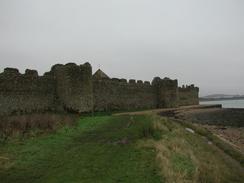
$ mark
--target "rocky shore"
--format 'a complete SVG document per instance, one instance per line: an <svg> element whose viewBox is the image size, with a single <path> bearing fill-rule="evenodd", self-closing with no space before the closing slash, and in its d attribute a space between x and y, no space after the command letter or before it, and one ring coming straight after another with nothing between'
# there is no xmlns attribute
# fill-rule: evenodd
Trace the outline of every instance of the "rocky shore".
<svg viewBox="0 0 244 183"><path fill-rule="evenodd" d="M194 106L194 107L174 109L163 111L160 112L160 115L170 117L181 120L188 121L192 122L193 124L201 126L205 128L210 131L224 141L228 143L238 150L244 155L244 109L224 109L220 106L212 105L205 106L204 104L199 106Z"/></svg>

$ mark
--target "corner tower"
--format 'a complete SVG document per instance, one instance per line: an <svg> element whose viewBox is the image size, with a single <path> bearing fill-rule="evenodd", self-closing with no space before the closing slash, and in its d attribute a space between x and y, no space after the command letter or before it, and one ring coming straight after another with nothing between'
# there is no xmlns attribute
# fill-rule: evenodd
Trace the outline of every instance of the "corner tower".
<svg viewBox="0 0 244 183"><path fill-rule="evenodd" d="M176 80L172 80L168 78L161 79L160 77L155 77L152 82L152 84L155 90L156 95L157 107L158 108L164 108L177 107L178 105L178 81Z"/></svg>
<svg viewBox="0 0 244 183"><path fill-rule="evenodd" d="M59 64L52 67L56 81L56 100L58 108L58 110L62 110L72 112L76 112L80 113L85 112L89 112L93 110L93 98L92 75L92 68L90 64L86 63L82 65L77 65L73 63L69 63L65 65L63 65Z"/></svg>

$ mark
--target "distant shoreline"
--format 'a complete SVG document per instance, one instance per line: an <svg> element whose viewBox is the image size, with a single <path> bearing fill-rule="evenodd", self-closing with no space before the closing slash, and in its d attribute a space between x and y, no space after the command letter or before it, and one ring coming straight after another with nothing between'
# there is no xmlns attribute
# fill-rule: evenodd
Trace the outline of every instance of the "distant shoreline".
<svg viewBox="0 0 244 183"><path fill-rule="evenodd" d="M234 97L232 98L199 98L200 103L201 102L208 101L219 101L234 100L244 100L244 97Z"/></svg>

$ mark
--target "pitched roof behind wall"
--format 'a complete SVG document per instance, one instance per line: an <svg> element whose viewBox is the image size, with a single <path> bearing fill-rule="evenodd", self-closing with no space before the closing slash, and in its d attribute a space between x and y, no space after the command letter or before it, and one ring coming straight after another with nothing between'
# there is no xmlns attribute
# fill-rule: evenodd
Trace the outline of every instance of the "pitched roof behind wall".
<svg viewBox="0 0 244 183"><path fill-rule="evenodd" d="M93 78L98 79L110 79L108 75L103 72L103 71L99 69L93 74Z"/></svg>

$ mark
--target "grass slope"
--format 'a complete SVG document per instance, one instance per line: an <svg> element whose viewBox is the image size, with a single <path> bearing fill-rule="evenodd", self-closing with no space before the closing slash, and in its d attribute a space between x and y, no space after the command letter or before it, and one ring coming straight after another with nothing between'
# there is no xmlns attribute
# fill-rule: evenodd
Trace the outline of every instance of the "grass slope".
<svg viewBox="0 0 244 183"><path fill-rule="evenodd" d="M158 162L163 176L167 182L193 182L200 183L198 182L215 183L222 183L243 182L244 178L243 169L241 163L232 158L228 155L222 150L216 146L206 137L201 134L196 133L192 133L186 130L184 124L178 123L173 120L166 118L161 118L155 115L153 120L158 129L161 129L162 139L158 141L148 140L144 142L148 147L152 147L156 148L157 155L156 156Z"/></svg>
<svg viewBox="0 0 244 183"><path fill-rule="evenodd" d="M87 117L80 120L78 126L74 128L66 127L54 134L48 135L44 137L38 137L26 140L22 142L11 142L1 147L0 156L9 158L9 161L6 161L0 165L0 177L2 183L33 182L54 183L87 182L91 183L138 182L160 182L160 179L155 162L155 151L151 148L139 148L135 145L138 139L150 137L150 132L146 129L150 123L150 118L145 116L137 116L133 117L127 116L119 116L115 117L109 116L104 117Z"/></svg>
<svg viewBox="0 0 244 183"><path fill-rule="evenodd" d="M81 119L76 127L65 127L55 133L40 137L36 137L23 140L12 140L0 146L0 181L4 183L11 182L17 182L64 183L76 182L79 183L112 183L116 182L141 183L174 182L178 183L187 182L204 182L208 183L237 182L241 182L244 180L243 169L240 164L225 153L213 144L209 144L209 140L201 134L191 133L185 130L185 126L169 119L160 117L155 115L126 115L122 116L112 116L86 117Z"/></svg>

